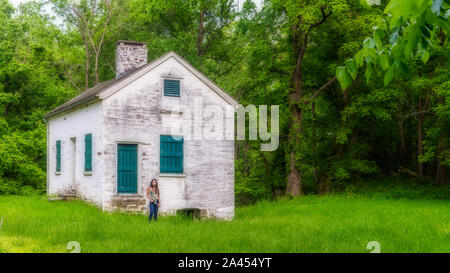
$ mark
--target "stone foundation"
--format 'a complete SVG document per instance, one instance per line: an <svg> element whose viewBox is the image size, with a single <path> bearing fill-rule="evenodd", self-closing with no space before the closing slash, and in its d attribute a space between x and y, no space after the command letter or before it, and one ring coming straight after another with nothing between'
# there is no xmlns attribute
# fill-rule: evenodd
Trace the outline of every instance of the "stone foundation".
<svg viewBox="0 0 450 273"><path fill-rule="evenodd" d="M130 212L144 212L148 211L148 208L146 204L146 200L143 196L137 195L114 195L111 204L113 208L113 209L117 209L121 211Z"/></svg>
<svg viewBox="0 0 450 273"><path fill-rule="evenodd" d="M159 215L164 216L182 214L188 215L194 219L210 219L227 220L231 220L234 216L234 207L228 207L224 208L211 209L201 208L189 208L161 210L158 213ZM146 200L143 196L137 195L115 195L112 200L111 207L103 209L107 211L111 211L118 210L124 212L135 212L139 213L148 214L149 210Z"/></svg>

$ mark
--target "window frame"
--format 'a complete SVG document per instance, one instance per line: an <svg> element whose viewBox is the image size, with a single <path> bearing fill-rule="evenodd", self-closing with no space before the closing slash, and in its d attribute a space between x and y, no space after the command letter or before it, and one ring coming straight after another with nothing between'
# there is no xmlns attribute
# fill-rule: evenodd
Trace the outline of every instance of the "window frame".
<svg viewBox="0 0 450 273"><path fill-rule="evenodd" d="M84 161L84 169L85 175L92 173L93 167L93 148L92 133L88 133L90 134L85 134L85 142ZM88 143L90 143L90 148L88 152L88 149ZM88 164L88 156L90 159L90 164Z"/></svg>
<svg viewBox="0 0 450 273"><path fill-rule="evenodd" d="M180 98L181 98L181 81L180 79L170 78L163 78L163 87L162 94L163 92L163 97ZM166 94L166 81L174 82L178 82L178 95L170 95Z"/></svg>
<svg viewBox="0 0 450 273"><path fill-rule="evenodd" d="M160 163L159 170L160 174L165 175L183 175L184 173L184 137L180 135L160 135L160 149L159 154L160 152L159 159ZM179 141L173 141L173 143L181 143L181 156L176 156L172 155L172 157L176 157L181 158L181 170L171 171L169 171L165 169L163 171L163 166L162 161L163 163L163 157L168 157L167 155L163 155L162 152L161 145L162 147L162 141L163 137L170 137L171 139L180 138L182 139ZM171 142L168 142L164 141L164 142L169 143Z"/></svg>
<svg viewBox="0 0 450 273"><path fill-rule="evenodd" d="M56 161L55 168L55 174L59 175L61 172L62 167L61 164L61 154L62 149L61 140L57 140L55 146L56 153L55 156Z"/></svg>

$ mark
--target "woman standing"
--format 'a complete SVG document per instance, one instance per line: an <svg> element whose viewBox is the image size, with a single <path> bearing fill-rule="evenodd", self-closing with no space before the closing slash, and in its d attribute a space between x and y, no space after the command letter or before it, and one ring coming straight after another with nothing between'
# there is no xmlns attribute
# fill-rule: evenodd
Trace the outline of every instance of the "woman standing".
<svg viewBox="0 0 450 273"><path fill-rule="evenodd" d="M149 217L149 218L150 223L153 216L155 221L157 220L157 215L158 209L160 205L160 199L159 192L158 183L156 179L152 179L151 183L147 189L146 194L147 198L150 200L149 205L150 212Z"/></svg>

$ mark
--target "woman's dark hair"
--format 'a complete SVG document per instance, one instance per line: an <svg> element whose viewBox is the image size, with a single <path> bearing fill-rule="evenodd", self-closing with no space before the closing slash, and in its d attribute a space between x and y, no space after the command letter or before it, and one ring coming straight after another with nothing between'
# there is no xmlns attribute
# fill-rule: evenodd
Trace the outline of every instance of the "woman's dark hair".
<svg viewBox="0 0 450 273"><path fill-rule="evenodd" d="M159 190L158 183L157 179L153 178L155 179L152 179L150 183L150 187L153 188L153 181L157 182L156 183L156 193L159 194Z"/></svg>

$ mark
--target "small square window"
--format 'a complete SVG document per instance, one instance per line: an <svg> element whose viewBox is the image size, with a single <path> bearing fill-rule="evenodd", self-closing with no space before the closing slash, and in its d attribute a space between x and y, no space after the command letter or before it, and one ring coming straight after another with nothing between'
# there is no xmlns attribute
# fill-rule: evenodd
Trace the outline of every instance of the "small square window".
<svg viewBox="0 0 450 273"><path fill-rule="evenodd" d="M164 96L176 97L180 97L180 81L178 80L173 80L165 79L164 82Z"/></svg>

